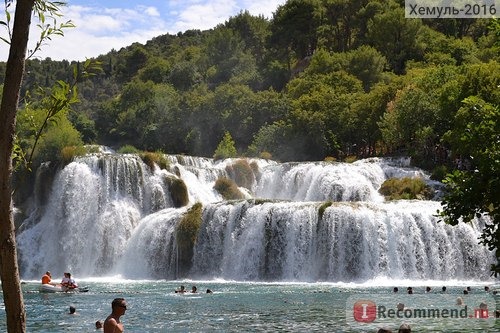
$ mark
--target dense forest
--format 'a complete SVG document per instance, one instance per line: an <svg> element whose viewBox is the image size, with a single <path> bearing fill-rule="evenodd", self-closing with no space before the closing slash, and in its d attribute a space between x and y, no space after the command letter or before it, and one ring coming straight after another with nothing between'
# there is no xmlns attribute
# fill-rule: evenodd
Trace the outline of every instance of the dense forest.
<svg viewBox="0 0 500 333"><path fill-rule="evenodd" d="M68 86L79 94L53 117L47 117L46 99L62 90L62 82L71 82L82 69L83 63L35 59L28 60L23 87L22 107L17 118L18 155L25 156L37 140L37 147L33 155L34 167L42 161L60 160L65 147L81 147L88 144L106 145L125 152L137 150L213 157L254 156L286 161L317 160L347 160L378 155L410 155L414 163L429 170L447 170L468 165L468 148L461 144L460 137L470 121L498 120L500 93L500 70L499 21L492 19L405 19L403 1L388 0L290 0L277 8L271 19L242 12L208 31L193 30L158 36L144 45L137 43L93 59L101 65L94 75L79 76L75 86ZM5 63L0 63L0 83L3 79ZM50 118L42 133L36 131Z"/></svg>

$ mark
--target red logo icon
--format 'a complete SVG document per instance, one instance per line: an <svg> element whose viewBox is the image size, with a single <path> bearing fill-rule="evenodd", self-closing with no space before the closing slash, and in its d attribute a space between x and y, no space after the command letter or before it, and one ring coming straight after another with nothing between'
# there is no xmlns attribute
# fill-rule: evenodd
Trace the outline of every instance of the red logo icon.
<svg viewBox="0 0 500 333"><path fill-rule="evenodd" d="M354 304L353 309L353 313L354 319L358 322L362 322L366 323L373 322L376 318L376 305L373 301L367 300L359 300Z"/></svg>
<svg viewBox="0 0 500 333"><path fill-rule="evenodd" d="M481 308L477 309L478 308L474 309L474 316L475 318L479 318L484 319L489 317L488 313L488 309L483 309Z"/></svg>

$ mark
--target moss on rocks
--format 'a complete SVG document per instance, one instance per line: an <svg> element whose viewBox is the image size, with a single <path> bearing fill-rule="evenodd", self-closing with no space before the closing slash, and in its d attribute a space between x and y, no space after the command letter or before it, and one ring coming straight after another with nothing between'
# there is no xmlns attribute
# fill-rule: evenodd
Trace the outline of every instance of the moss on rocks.
<svg viewBox="0 0 500 333"><path fill-rule="evenodd" d="M191 264L197 237L202 221L202 216L203 208L202 204L198 202L191 207L183 216L176 228L176 240L178 253L179 257L178 258L180 274L182 276L188 273L191 267Z"/></svg>
<svg viewBox="0 0 500 333"><path fill-rule="evenodd" d="M386 180L380 187L379 192L388 200L397 200L404 199L408 200L413 199L418 199L423 200L432 198L435 192L420 178L414 178L406 177L404 178L391 178Z"/></svg>
<svg viewBox="0 0 500 333"><path fill-rule="evenodd" d="M234 180L237 185L249 189L251 189L255 179L254 173L252 168L246 159L238 159L233 163L225 167L228 173Z"/></svg>
<svg viewBox="0 0 500 333"><path fill-rule="evenodd" d="M185 183L182 179L172 176L167 178L166 176L165 181L169 189L172 201L175 207L181 207L186 206L189 202L189 196L187 187Z"/></svg>
<svg viewBox="0 0 500 333"><path fill-rule="evenodd" d="M228 178L224 177L219 177L215 183L214 187L217 192L220 193L225 200L232 200L243 199L244 197L243 193L239 190L235 182L232 180Z"/></svg>

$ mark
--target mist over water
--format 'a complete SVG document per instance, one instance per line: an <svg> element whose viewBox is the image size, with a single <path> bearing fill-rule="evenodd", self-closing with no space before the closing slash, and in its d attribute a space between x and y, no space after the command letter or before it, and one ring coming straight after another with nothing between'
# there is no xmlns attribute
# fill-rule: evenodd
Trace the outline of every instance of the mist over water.
<svg viewBox="0 0 500 333"><path fill-rule="evenodd" d="M439 202L422 200L386 202L377 190L387 177L422 177L430 182L427 175L418 169L408 167L408 161L373 158L349 164L320 162L296 163L280 163L257 159L248 161L253 165L254 177L247 189L242 189L248 199L227 202L212 188L219 177L233 177L229 168L236 160L213 161L207 158L167 155L170 164L168 170L150 169L137 155L91 154L78 158L57 173L52 184L39 180L46 196L35 207L20 229L17 236L22 279L36 279L48 269L57 277L67 270L80 278L91 277L122 276L127 279L177 279L179 272L176 226L192 204L199 202L203 204L202 223L196 241L189 278L241 281L363 282L383 278L398 280L486 280L493 255L476 242L484 220L452 227L438 222L435 213L440 207ZM181 178L188 188L189 206L175 209L166 178Z"/></svg>

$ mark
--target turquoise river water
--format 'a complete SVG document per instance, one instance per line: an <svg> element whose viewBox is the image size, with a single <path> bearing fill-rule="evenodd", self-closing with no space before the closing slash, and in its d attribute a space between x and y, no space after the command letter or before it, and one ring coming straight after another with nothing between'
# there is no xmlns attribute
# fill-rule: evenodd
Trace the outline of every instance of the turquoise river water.
<svg viewBox="0 0 500 333"><path fill-rule="evenodd" d="M83 293L38 293L38 281L23 282L24 299L26 306L28 332L95 332L95 320L103 320L110 312L112 299L116 297L126 297L128 309L122 318L126 332L353 332L377 332L379 327L387 327L396 332L401 322L409 322L414 332L500 332L500 322L494 319L490 310L490 320L469 318L465 321L470 325L457 324L457 319L429 318L420 319L410 318L396 318L368 323L360 323L353 320L353 301L360 299L376 299L388 298L392 301L410 303L412 298L426 301L430 304L438 304L441 296L441 284L436 282L431 293L424 293L425 286L414 286L414 295L406 295L406 285L399 284L399 293L394 295L392 285L382 286L376 283L369 285L309 283L262 283L215 281L158 281L104 280L97 279L79 281L81 286L88 286L90 291ZM477 302L473 297L485 298L491 310L498 301L494 295L484 293L484 285L476 284L469 295L461 295L465 285L457 284L448 286L445 296L454 299L460 295L466 301ZM180 295L172 292L182 284L188 289L195 284L201 293ZM5 309L2 301L0 311L0 332L6 332ZM69 305L76 306L77 315L68 315ZM207 288L214 290L213 294L205 294Z"/></svg>

